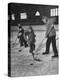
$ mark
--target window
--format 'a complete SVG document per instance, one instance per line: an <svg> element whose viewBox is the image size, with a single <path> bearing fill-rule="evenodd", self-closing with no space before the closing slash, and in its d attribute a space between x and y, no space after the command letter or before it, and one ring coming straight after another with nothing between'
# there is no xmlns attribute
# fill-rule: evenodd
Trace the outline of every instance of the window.
<svg viewBox="0 0 60 80"><path fill-rule="evenodd" d="M40 12L38 10L35 15L36 16L40 16Z"/></svg>
<svg viewBox="0 0 60 80"><path fill-rule="evenodd" d="M12 20L15 20L15 15L13 13L11 16Z"/></svg>
<svg viewBox="0 0 60 80"><path fill-rule="evenodd" d="M56 17L58 14L58 9L56 7L55 11L56 9Z"/></svg>
<svg viewBox="0 0 60 80"><path fill-rule="evenodd" d="M53 8L55 9L50 9L50 16L58 16L58 8Z"/></svg>
<svg viewBox="0 0 60 80"><path fill-rule="evenodd" d="M20 13L20 19L27 19L27 14L25 13Z"/></svg>

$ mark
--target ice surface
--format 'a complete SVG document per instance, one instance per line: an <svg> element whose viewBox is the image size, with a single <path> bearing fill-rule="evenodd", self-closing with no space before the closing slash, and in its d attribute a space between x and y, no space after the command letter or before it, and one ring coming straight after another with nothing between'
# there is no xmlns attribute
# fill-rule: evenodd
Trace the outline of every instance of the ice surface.
<svg viewBox="0 0 60 80"><path fill-rule="evenodd" d="M35 57L38 58L42 60L41 62L35 61L34 61L31 53L29 53L29 47L27 48L21 48L23 49L22 52L17 51L20 49L21 49L19 44L18 41L17 39L17 42L18 44L13 48L11 50L11 75L12 77L25 76L32 76L47 75L54 74L58 74L58 58L52 59L52 57L50 56L54 55L51 45L50 47L50 51L49 55L42 55L42 52L46 51L45 50L45 48L46 38L43 43L43 48L39 49L41 50L37 52L40 54ZM36 48L37 48L39 44L40 44L43 39L45 35L45 31L35 31L36 37L36 41L35 45L36 43ZM11 38L11 42L12 44L15 40L17 36L17 32L13 32ZM56 43L57 41L57 50L59 48L58 43L59 45L59 41L57 39ZM32 63L33 63L33 65L29 65ZM58 33L57 31L57 35L58 37Z"/></svg>

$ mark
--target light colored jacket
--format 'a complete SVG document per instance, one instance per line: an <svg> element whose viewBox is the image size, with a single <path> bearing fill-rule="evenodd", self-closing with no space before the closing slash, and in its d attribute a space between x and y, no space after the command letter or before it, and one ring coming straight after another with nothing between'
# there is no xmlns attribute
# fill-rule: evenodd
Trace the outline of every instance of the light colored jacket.
<svg viewBox="0 0 60 80"><path fill-rule="evenodd" d="M49 21L46 25L46 37L48 34L49 37L56 36L56 32L53 24L50 24Z"/></svg>

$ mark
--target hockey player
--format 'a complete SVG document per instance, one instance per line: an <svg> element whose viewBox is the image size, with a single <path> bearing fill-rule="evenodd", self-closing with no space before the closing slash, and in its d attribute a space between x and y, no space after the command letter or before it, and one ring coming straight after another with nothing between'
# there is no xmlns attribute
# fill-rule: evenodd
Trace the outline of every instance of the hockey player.
<svg viewBox="0 0 60 80"><path fill-rule="evenodd" d="M54 52L54 56L51 57L58 57L58 53L56 45L56 32L54 26L53 22L54 24L54 20L52 19L50 20L49 18L45 17L44 16L42 20L46 25L46 35L47 39L46 44L46 50L43 54L43 55L48 54L49 54L50 45L52 42L52 47Z"/></svg>
<svg viewBox="0 0 60 80"><path fill-rule="evenodd" d="M22 24L18 24L19 29L18 36L21 48L23 46L27 47L28 46L27 43L24 38L24 30L21 25Z"/></svg>
<svg viewBox="0 0 60 80"><path fill-rule="evenodd" d="M37 35L35 35L33 30L31 26L29 28L29 33L28 44L30 48L30 54L31 52L34 59L34 52L33 52L35 49L35 36Z"/></svg>

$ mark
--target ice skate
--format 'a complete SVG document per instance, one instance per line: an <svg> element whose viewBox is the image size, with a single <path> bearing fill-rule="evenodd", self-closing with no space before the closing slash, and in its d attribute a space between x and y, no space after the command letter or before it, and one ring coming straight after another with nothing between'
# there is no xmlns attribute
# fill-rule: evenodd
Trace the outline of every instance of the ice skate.
<svg viewBox="0 0 60 80"><path fill-rule="evenodd" d="M45 55L49 54L46 52L41 53L44 55Z"/></svg>
<svg viewBox="0 0 60 80"><path fill-rule="evenodd" d="M58 58L58 55L54 55L54 56L51 57L53 58Z"/></svg>

